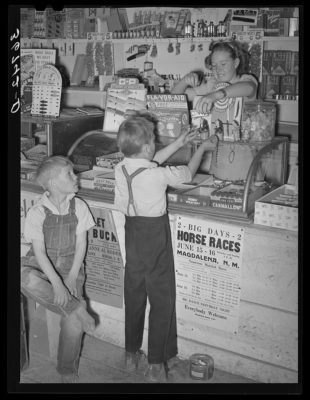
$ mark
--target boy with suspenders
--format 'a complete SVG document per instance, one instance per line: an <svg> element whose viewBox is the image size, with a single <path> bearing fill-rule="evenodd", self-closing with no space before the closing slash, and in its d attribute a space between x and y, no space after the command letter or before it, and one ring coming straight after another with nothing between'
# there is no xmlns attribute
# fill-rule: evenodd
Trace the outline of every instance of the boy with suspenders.
<svg viewBox="0 0 310 400"><path fill-rule="evenodd" d="M136 369L143 353L140 349L143 339L145 312L148 297L150 303L148 345L148 366L145 375L149 382L166 382L168 375L168 361L177 355L177 342L175 300L176 296L174 264L169 221L167 213L166 194L166 187L191 181L199 166L203 155L207 151L213 151L216 145L212 139L205 140L193 155L188 165L160 167L160 165L185 144L194 138L195 134L185 131L169 145L155 153L155 135L157 127L156 121L152 115L143 111L127 118L120 126L117 139L119 149L126 157L115 167L115 205L125 216L125 238L126 258L124 288L125 314L125 335L126 367L130 370Z"/></svg>

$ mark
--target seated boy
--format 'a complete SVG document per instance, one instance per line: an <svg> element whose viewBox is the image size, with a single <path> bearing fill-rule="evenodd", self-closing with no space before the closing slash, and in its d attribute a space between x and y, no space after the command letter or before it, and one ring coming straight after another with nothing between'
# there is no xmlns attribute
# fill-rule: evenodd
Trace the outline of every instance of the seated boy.
<svg viewBox="0 0 310 400"><path fill-rule="evenodd" d="M28 211L25 222L24 231L25 238L32 243L31 247L26 256L22 257L21 270L21 289L23 294L31 298L48 309L61 315L60 330L57 363L57 369L63 383L73 383L78 381L78 365L80 354L82 337L84 332L91 332L95 327L93 318L88 314L83 297L83 287L85 279L83 262L86 251L88 229L95 225L93 218L85 202L74 196L78 189L77 178L73 171L73 165L68 158L60 156L52 156L43 161L37 172L37 181L46 191L35 205Z"/></svg>

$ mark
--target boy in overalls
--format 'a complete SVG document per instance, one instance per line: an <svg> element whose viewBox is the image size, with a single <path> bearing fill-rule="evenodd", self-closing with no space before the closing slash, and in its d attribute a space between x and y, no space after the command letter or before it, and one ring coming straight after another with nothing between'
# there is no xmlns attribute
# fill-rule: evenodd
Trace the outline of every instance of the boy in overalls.
<svg viewBox="0 0 310 400"><path fill-rule="evenodd" d="M21 290L23 294L52 311L61 315L59 342L57 361L57 369L63 383L76 383L78 378L78 366L80 355L83 332L91 332L95 327L93 318L88 314L83 297L83 287L85 279L83 262L86 250L87 230L95 225L93 218L86 204L74 195L78 190L77 178L73 171L73 165L68 158L60 156L48 157L37 170L37 181L46 191L35 205L27 213L24 229L24 236L31 243L31 247L26 256L22 257L21 270Z"/></svg>
<svg viewBox="0 0 310 400"><path fill-rule="evenodd" d="M126 367L130 370L136 369L143 353L140 349L142 344L146 304L148 299L150 304L148 344L148 367L144 376L151 382L166 382L168 375L168 361L177 355L177 341L175 303L176 297L174 263L170 230L166 201L166 187L191 181L199 166L204 152L215 150L215 145L211 139L204 141L192 157L188 165L160 167L159 165L169 158L173 153L194 137L195 133L189 133L185 130L174 142L155 153L155 135L157 127L156 121L153 116L145 112L138 113L127 118L120 126L117 139L119 149L126 157L115 167L115 205L125 216L125 239L126 259L124 285L125 319L125 333Z"/></svg>

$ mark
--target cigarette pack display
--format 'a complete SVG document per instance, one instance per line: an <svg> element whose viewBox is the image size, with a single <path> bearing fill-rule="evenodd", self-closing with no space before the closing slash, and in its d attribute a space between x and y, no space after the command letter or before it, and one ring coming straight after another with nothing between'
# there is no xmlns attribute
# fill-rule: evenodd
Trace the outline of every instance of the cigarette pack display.
<svg viewBox="0 0 310 400"><path fill-rule="evenodd" d="M273 75L285 75L290 73L291 65L291 51L283 50L277 50L273 51L274 54L272 58L272 67L271 71Z"/></svg>
<svg viewBox="0 0 310 400"><path fill-rule="evenodd" d="M172 137L178 137L180 134L183 127L189 124L189 116L187 100L185 95L156 94L146 95L146 100L147 108L157 117L159 121L158 126L158 131L159 135L163 136Z"/></svg>
<svg viewBox="0 0 310 400"><path fill-rule="evenodd" d="M264 98L267 99L274 99L276 94L280 94L280 79L281 77L277 75L272 75L268 74L263 77L263 82L262 82L264 89Z"/></svg>
<svg viewBox="0 0 310 400"><path fill-rule="evenodd" d="M255 203L254 223L257 224L296 231L298 230L298 195L295 186L289 185L283 185L257 200Z"/></svg>
<svg viewBox="0 0 310 400"><path fill-rule="evenodd" d="M271 73L272 69L273 59L274 54L274 50L265 50L263 51L262 66L262 73L263 75L267 75Z"/></svg>
<svg viewBox="0 0 310 400"><path fill-rule="evenodd" d="M280 77L280 94L285 96L287 95L291 96L295 96L296 92L296 75L286 75Z"/></svg>

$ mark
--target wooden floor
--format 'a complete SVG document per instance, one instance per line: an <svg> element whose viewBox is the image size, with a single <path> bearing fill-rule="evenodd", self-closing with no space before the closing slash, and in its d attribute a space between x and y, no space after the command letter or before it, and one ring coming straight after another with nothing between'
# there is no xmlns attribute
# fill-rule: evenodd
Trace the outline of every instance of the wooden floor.
<svg viewBox="0 0 310 400"><path fill-rule="evenodd" d="M107 342L85 335L83 345L79 368L79 383L96 384L128 383L147 384L144 375L145 370L147 366L147 360L141 362L137 371L132 373L127 371L124 366L124 349ZM40 306L35 317L32 321L29 333L29 365L20 373L20 384L60 383L60 378L55 368L56 361L49 357L48 339L46 322L44 318L43 307L40 312ZM168 384L195 384L206 385L224 383L238 383L247 384L255 382L246 378L215 369L212 379L208 380L195 380L190 377L189 372L189 360L179 360L169 372L169 377ZM151 387L155 385L146 386Z"/></svg>

